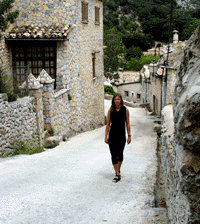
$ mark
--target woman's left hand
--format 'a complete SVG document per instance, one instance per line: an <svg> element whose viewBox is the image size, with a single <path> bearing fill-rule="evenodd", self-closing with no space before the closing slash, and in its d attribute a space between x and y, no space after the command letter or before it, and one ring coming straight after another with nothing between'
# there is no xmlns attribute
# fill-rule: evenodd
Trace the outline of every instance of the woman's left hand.
<svg viewBox="0 0 200 224"><path fill-rule="evenodd" d="M127 143L130 144L131 142L131 136L128 136Z"/></svg>

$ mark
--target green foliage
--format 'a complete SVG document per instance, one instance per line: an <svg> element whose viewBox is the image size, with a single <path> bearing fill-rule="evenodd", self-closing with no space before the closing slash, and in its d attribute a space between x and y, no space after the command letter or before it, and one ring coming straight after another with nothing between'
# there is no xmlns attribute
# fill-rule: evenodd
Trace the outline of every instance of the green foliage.
<svg viewBox="0 0 200 224"><path fill-rule="evenodd" d="M65 140L66 142L66 136L64 135L62 137L64 142Z"/></svg>
<svg viewBox="0 0 200 224"><path fill-rule="evenodd" d="M105 51L104 52L104 66L105 74L108 73L113 73L118 70L118 68L122 66L124 54L126 49L122 41L121 33L115 28L117 27L113 27L113 28L104 31L104 44L106 47Z"/></svg>
<svg viewBox="0 0 200 224"><path fill-rule="evenodd" d="M128 49L134 46L137 47L141 48L144 52L145 51L150 48L152 47L148 41L148 38L145 36L141 34L137 33L127 33L122 36L122 38L123 42L127 49Z"/></svg>
<svg viewBox="0 0 200 224"><path fill-rule="evenodd" d="M144 36L151 35L155 41L159 41L167 43L172 40L172 30L179 30L179 36L180 40L185 40L189 38L192 34L197 26L198 20L196 19L200 19L200 12L199 1L195 0L191 0L190 3L196 5L196 8L192 9L184 9L177 5L177 2L174 0L148 0L150 1L142 0L120 0L116 1L112 0L104 0L104 24L106 27L108 29L114 26L118 29L117 30L124 34L127 32L131 35L140 32L138 28L138 24L136 21L137 17L141 25L141 32L146 35ZM170 14L172 10L172 25L170 30ZM128 47L125 43L127 49L133 46L142 47L136 44L135 44ZM148 40L146 41L151 45L149 46L153 46L154 44Z"/></svg>
<svg viewBox="0 0 200 224"><path fill-rule="evenodd" d="M189 39L191 35L191 33L193 33L196 29L197 27L200 23L200 19L192 18L194 19L192 19L185 24L182 34L182 38L185 39Z"/></svg>
<svg viewBox="0 0 200 224"><path fill-rule="evenodd" d="M12 90L12 85L10 80L8 76L5 74L4 73L1 69L0 72L0 83L1 87L0 89L2 93L6 93L8 97L8 102L11 102L17 100L17 94L15 94Z"/></svg>
<svg viewBox="0 0 200 224"><path fill-rule="evenodd" d="M14 142L14 155L23 154L32 154L39 153L44 151L43 148L40 147L34 143L29 141L23 141L22 140Z"/></svg>
<svg viewBox="0 0 200 224"><path fill-rule="evenodd" d="M141 58L131 58L131 60L127 61L126 68L126 70L133 71L140 71L143 66L143 65L147 64L151 64L149 63L154 59L158 60L158 56L155 57L154 55L142 55Z"/></svg>
<svg viewBox="0 0 200 224"><path fill-rule="evenodd" d="M128 49L127 49L125 58L128 62L131 58L136 58L134 57L140 58L142 55L143 54L141 48L137 47L133 47L135 46L132 47Z"/></svg>
<svg viewBox="0 0 200 224"><path fill-rule="evenodd" d="M48 133L51 135L49 136L54 136L54 130L52 128L48 130Z"/></svg>
<svg viewBox="0 0 200 224"><path fill-rule="evenodd" d="M105 94L114 95L116 94L112 87L113 86L110 86L104 85L104 92Z"/></svg>
<svg viewBox="0 0 200 224"><path fill-rule="evenodd" d="M18 17L19 13L19 12L20 11L16 10L12 12L8 12L12 7L12 2L13 4L14 0L1 0L0 3L0 31L5 31L8 27L8 22L13 23L16 18Z"/></svg>
<svg viewBox="0 0 200 224"><path fill-rule="evenodd" d="M69 101L72 100L72 97L69 93L68 95L68 99Z"/></svg>

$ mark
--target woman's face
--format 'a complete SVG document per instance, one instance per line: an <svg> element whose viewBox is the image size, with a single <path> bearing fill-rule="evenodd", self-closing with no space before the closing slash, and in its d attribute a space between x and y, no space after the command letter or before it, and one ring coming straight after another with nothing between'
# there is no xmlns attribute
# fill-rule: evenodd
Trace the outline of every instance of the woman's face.
<svg viewBox="0 0 200 224"><path fill-rule="evenodd" d="M121 104L121 100L120 96L116 96L114 99L114 102L116 106L119 106Z"/></svg>

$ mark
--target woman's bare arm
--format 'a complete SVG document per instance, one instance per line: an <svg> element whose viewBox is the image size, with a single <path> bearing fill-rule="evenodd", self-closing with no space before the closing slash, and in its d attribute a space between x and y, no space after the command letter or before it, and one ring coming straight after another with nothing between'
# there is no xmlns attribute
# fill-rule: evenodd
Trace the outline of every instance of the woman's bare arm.
<svg viewBox="0 0 200 224"><path fill-rule="evenodd" d="M127 143L130 144L131 140L131 133L130 124L129 115L129 111L130 110L126 109L126 124L128 136Z"/></svg>
<svg viewBox="0 0 200 224"><path fill-rule="evenodd" d="M110 124L110 114L111 108L110 108L107 115L107 120L105 134L105 141L108 145L108 135Z"/></svg>

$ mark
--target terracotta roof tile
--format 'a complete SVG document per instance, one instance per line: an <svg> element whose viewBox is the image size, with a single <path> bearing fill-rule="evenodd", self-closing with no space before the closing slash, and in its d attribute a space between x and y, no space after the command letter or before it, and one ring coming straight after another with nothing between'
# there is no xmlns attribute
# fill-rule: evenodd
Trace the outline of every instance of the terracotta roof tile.
<svg viewBox="0 0 200 224"><path fill-rule="evenodd" d="M41 25L35 26L32 24L30 25L29 25L18 27L17 26L12 29L11 31L6 34L5 38L8 39L62 39L66 38L68 33L72 28L75 25L70 26L69 24L65 25L57 25L59 26L53 25L49 26L47 25L43 26Z"/></svg>

